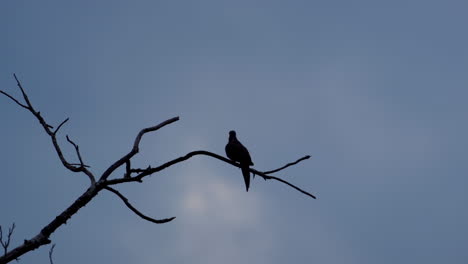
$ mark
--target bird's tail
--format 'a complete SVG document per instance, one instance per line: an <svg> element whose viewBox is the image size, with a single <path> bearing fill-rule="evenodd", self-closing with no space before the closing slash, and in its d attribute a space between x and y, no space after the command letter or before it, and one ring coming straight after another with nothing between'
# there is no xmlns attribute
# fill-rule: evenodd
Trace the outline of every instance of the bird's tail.
<svg viewBox="0 0 468 264"><path fill-rule="evenodd" d="M242 172L246 187L246 188L247 193L249 188L250 182L250 175L249 168L248 166L244 166L241 168Z"/></svg>

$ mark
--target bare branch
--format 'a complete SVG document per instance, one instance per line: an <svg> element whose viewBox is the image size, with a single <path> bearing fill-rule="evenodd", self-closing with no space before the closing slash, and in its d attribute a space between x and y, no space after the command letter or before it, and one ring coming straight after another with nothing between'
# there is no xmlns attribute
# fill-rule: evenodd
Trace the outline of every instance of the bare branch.
<svg viewBox="0 0 468 264"><path fill-rule="evenodd" d="M69 119L70 118L66 118L56 129L53 133L55 136L59 130Z"/></svg>
<svg viewBox="0 0 468 264"><path fill-rule="evenodd" d="M220 160L230 164L237 167L241 168L239 163L234 162L224 157L214 153L202 150L194 151L189 153L184 156L175 159L165 163L157 167L153 168L150 167L146 169L134 169L131 171L139 173L139 174L133 177L127 178L122 178L110 180L106 181L106 185L112 185L119 184L125 182L142 182L142 179L147 176L165 169L171 166L181 162L189 159L194 156L199 155L204 155L212 157ZM306 195L312 198L316 199L316 197L308 192L282 179L272 176L266 174L262 172L256 170L252 168L249 168L250 172L260 176L266 180L272 179L284 183ZM305 159L305 157L296 162L297 163L301 160ZM283 166L285 168L289 166Z"/></svg>
<svg viewBox="0 0 468 264"><path fill-rule="evenodd" d="M90 171L86 169L89 166L84 165L80 157L80 166L77 167L76 164L71 164L66 160L60 147L57 140L56 135L59 130L70 118L65 119L54 131L50 130L54 127L49 125L42 116L40 112L35 110L30 101L21 83L14 73L14 77L17 83L18 88L20 89L23 96L23 98L27 105L22 104L17 100L8 94L2 91L1 93L5 95L14 101L19 105L24 108L30 111L36 118L42 126L45 131L50 137L55 150L58 156L64 167L73 172L82 172L86 174L90 179L92 183L95 182L94 176Z"/></svg>
<svg viewBox="0 0 468 264"><path fill-rule="evenodd" d="M146 220L157 224L161 224L169 222L175 219L176 217L167 218L165 219L160 219L160 220L149 217L145 215L140 212L128 202L128 200L126 197L116 190L108 186L107 186L103 188L117 195L125 204L128 208L140 217Z"/></svg>
<svg viewBox="0 0 468 264"><path fill-rule="evenodd" d="M277 169L263 172L265 174L269 174L277 172L282 170L288 167L296 164L302 161L310 158L311 156L309 155L307 155L303 157L294 162L289 163L285 165L284 166Z"/></svg>
<svg viewBox="0 0 468 264"><path fill-rule="evenodd" d="M5 240L3 238L3 233L1 225L0 228L0 243L4 250L4 257L7 253L7 250L9 246L11 241L11 237L13 233L16 226L15 227L15 223L14 222L10 228L9 227L8 234Z"/></svg>
<svg viewBox="0 0 468 264"><path fill-rule="evenodd" d="M175 117L170 119L169 119L155 126L146 128L141 130L138 134L134 141L133 150L137 152L138 152L139 146L139 144L143 135L147 133L156 131L165 126L169 124L179 120L179 117Z"/></svg>
<svg viewBox="0 0 468 264"><path fill-rule="evenodd" d="M146 128L141 130L136 137L134 143L132 150L130 152L114 163L104 172L99 180L100 181L105 181L110 175L114 171L129 160L136 154L139 152L139 144L143 135L149 132L152 132L158 130L163 127L179 120L179 117L175 117L170 119L169 119L155 126Z"/></svg>
<svg viewBox="0 0 468 264"><path fill-rule="evenodd" d="M50 249L49 252L49 258L50 264L53 264L53 257L52 259L54 249L56 244L53 244Z"/></svg>

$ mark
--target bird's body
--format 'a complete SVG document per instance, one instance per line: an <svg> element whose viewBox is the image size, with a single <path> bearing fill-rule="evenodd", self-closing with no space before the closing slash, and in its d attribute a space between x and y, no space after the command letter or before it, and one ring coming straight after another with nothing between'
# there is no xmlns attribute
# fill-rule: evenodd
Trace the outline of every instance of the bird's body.
<svg viewBox="0 0 468 264"><path fill-rule="evenodd" d="M226 154L228 158L232 160L240 163L242 172L244 179L247 192L250 184L250 179L249 166L254 165L252 161L249 153L247 149L237 140L235 131L229 131L229 140L225 148Z"/></svg>

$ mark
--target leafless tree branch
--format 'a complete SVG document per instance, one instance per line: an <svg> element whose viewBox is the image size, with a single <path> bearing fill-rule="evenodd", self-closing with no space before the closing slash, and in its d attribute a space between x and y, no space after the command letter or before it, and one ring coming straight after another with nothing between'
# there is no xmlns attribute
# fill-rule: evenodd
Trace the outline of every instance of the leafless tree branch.
<svg viewBox="0 0 468 264"><path fill-rule="evenodd" d="M173 217L164 219L155 219L147 216L140 212L134 207L131 205L126 197L116 190L108 186L107 186L103 188L115 194L124 202L127 207L137 215L142 218L146 220L157 224L161 224L169 222L175 219L177 217Z"/></svg>
<svg viewBox="0 0 468 264"><path fill-rule="evenodd" d="M36 111L32 105L21 83L14 73L14 77L16 81L17 85L21 92L24 100L27 104L22 104L16 99L5 92L1 90L1 92L19 105L31 112L36 118L42 126L45 131L50 137L57 154L64 167L73 172L84 172L87 176L91 178L92 173L86 169L86 166L76 166L70 163L66 160L60 147L57 141L56 135L61 126L67 122L68 118L59 125L55 131L52 131L53 126L49 125L41 115L40 112Z"/></svg>
<svg viewBox="0 0 468 264"><path fill-rule="evenodd" d="M240 168L240 164L232 161L224 157L214 153L202 150L194 151L189 153L184 156L174 159L159 166L154 168L150 167L143 169L134 169L130 171L134 172L139 174L132 177L127 177L105 181L107 185L112 185L119 184L125 182L142 182L143 178L150 175L165 169L171 166L181 162L189 159L197 155L204 155L212 157L230 164ZM268 175L265 173L251 168L248 169L256 175L260 176L266 180L272 179L286 184L293 188L310 197L316 199L316 197L310 193L292 184L287 181L274 176ZM305 156L297 161L286 165L273 171L278 171L298 163L299 162L306 159L311 156Z"/></svg>
<svg viewBox="0 0 468 264"><path fill-rule="evenodd" d="M316 199L316 196L298 187L297 186L292 184L287 181L280 178L274 176L266 175L257 171L257 175L258 175L262 177L266 180L272 179L283 183L286 184L291 187L304 194L314 199Z"/></svg>
<svg viewBox="0 0 468 264"><path fill-rule="evenodd" d="M15 223L14 222L10 228L9 227L8 233L4 241L2 228L0 225L0 243L4 250L4 255L8 254L7 253L7 251L11 241L11 237L13 233L16 226L15 227Z"/></svg>
<svg viewBox="0 0 468 264"><path fill-rule="evenodd" d="M53 133L55 136L59 130L69 119L70 118L66 118L56 129Z"/></svg>

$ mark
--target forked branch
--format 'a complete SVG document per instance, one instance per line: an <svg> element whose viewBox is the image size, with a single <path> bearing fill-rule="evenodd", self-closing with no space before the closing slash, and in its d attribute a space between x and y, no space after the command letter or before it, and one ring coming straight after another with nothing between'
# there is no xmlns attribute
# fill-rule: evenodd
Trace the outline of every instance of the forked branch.
<svg viewBox="0 0 468 264"><path fill-rule="evenodd" d="M4 252L4 255L8 254L7 253L7 251L11 241L11 237L14 231L15 227L15 223L13 223L11 227L8 230L8 235L7 233L5 240L3 237L3 231L1 225L0 228L0 243L3 248Z"/></svg>
<svg viewBox="0 0 468 264"><path fill-rule="evenodd" d="M36 111L29 99L21 83L15 73L14 75L17 85L20 90L24 100L26 104L21 103L15 98L4 91L0 91L3 94L13 101L17 104L31 112L36 118L39 122L45 131L50 137L55 150L60 160L64 166L69 170L73 172L82 172L86 174L90 179L92 184L94 181L95 183L94 176L87 168L84 164L79 165L81 166L76 166L76 164L70 163L66 160L64 156L61 148L57 140L56 135L60 128L69 120L68 118L61 122L55 131L50 130L53 129L53 126L49 125L41 115L40 111Z"/></svg>
<svg viewBox="0 0 468 264"><path fill-rule="evenodd" d="M69 143L74 147L78 158L80 163L79 167L83 173L85 173L89 178L91 182L91 184L93 184L95 183L95 179L93 174L86 168L89 167L85 165L82 159L81 154L79 150L79 146L70 139L68 135L66 135L66 138ZM57 129L57 131L60 127L64 122L62 122L62 123Z"/></svg>
<svg viewBox="0 0 468 264"><path fill-rule="evenodd" d="M144 134L158 130L163 127L179 120L179 116L172 118L165 121L155 126L150 127L142 129L137 135L135 139L133 147L131 151L120 159L114 163L104 172L100 178L100 182L102 182L106 181L109 176L118 168L129 161L135 155L139 152L139 144Z"/></svg>

